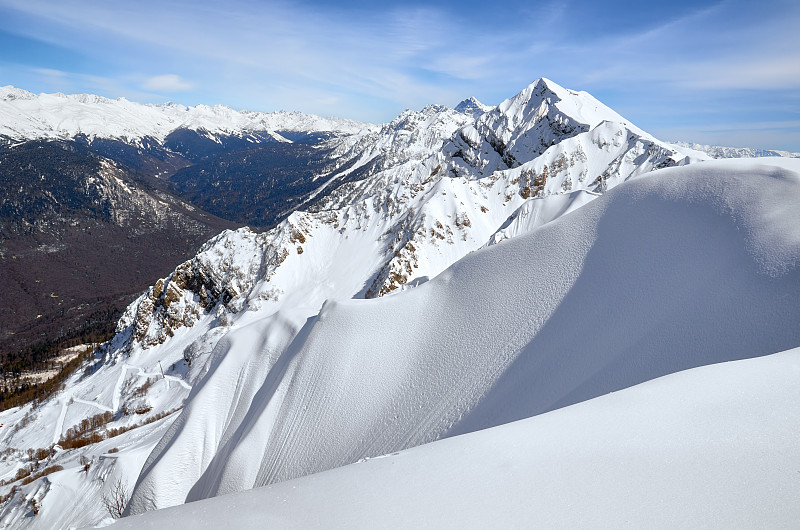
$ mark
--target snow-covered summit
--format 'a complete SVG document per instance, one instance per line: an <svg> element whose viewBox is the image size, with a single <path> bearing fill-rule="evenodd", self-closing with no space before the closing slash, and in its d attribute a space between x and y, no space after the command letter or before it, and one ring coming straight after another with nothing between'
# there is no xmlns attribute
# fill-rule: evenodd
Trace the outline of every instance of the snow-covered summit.
<svg viewBox="0 0 800 530"><path fill-rule="evenodd" d="M526 123L535 122L553 113L557 114L573 121L577 124L593 127L603 121L611 121L629 125L628 121L586 92L569 90L546 78L540 78L512 97L503 101L497 106L498 114L505 117L508 123L508 129L512 130Z"/></svg>
<svg viewBox="0 0 800 530"><path fill-rule="evenodd" d="M444 149L449 156L462 161L460 172L488 176L497 171L519 167L532 161L563 140L585 133L606 123L622 129L645 142L662 145L668 150L695 157L704 155L664 144L643 131L586 92L578 92L566 89L549 80L542 78L532 83L520 92L479 116L475 121L461 128Z"/></svg>
<svg viewBox="0 0 800 530"><path fill-rule="evenodd" d="M17 99L32 99L37 96L33 93L20 88L15 87L11 85L8 85L0 87L0 101L9 101Z"/></svg>
<svg viewBox="0 0 800 530"><path fill-rule="evenodd" d="M471 116L476 117L491 109L491 106L485 105L473 97L471 97L462 101L456 106L454 110Z"/></svg>
<svg viewBox="0 0 800 530"><path fill-rule="evenodd" d="M189 107L177 104L140 104L121 98L114 100L90 94L35 94L10 86L0 88L0 135L16 140L47 138L70 138L80 134L90 137L113 138L133 142L149 137L162 141L174 130L182 128L204 131L212 135L241 135L253 132L285 130L292 131L331 131L352 133L362 129L367 125L352 120L322 117L303 113L282 111L270 113L238 111L224 105Z"/></svg>

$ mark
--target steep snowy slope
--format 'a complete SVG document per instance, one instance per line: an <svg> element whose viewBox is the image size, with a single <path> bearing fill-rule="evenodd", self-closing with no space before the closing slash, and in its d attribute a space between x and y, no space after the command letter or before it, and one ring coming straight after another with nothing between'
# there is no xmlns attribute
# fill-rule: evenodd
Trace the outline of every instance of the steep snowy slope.
<svg viewBox="0 0 800 530"><path fill-rule="evenodd" d="M778 352L800 344L800 279L796 265L800 252L796 205L800 197L800 164L784 162L786 170L762 159L755 162L710 162L665 170L630 181L574 212L532 232L466 257L433 280L408 292L374 301L329 301L305 327L274 362L245 417L218 438L216 455L186 498L193 500L297 477L439 439L531 416L694 366ZM163 487L166 477L191 476L201 469L178 459L174 451L203 453L198 432L172 430L158 445L145 467L130 504L132 513L179 502L180 486ZM203 384L230 398L229 377L218 380L212 368ZM246 349L245 329L230 331L226 340ZM198 421L210 422L207 410ZM215 357L224 355L219 345Z"/></svg>
<svg viewBox="0 0 800 530"><path fill-rule="evenodd" d="M797 493L800 488L796 463L800 457L796 434L800 428L800 349L764 357L709 366L678 373L537 417L441 441L304 478L120 520L109 528L116 530L178 527L207 528L373 528L377 527L474 528L504 527L587 528L793 528L800 515Z"/></svg>
<svg viewBox="0 0 800 530"><path fill-rule="evenodd" d="M139 143L147 137L162 142L175 129L197 130L209 135L244 135L255 132L284 130L293 131L332 131L355 132L364 128L365 124L349 120L326 118L294 112L261 113L249 111L238 111L221 105L188 107L171 103L160 105L145 105L122 99L113 100L94 95L35 94L10 86L0 87L0 138L5 137L11 140L26 140L42 138L70 138L80 134L92 138L96 137L121 139L133 143ZM276 140L285 141L280 135L273 135Z"/></svg>

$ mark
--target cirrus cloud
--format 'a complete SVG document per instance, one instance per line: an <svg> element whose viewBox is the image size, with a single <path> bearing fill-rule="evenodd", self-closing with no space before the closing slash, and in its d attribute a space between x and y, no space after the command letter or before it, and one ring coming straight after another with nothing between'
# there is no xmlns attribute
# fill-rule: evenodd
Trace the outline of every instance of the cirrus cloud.
<svg viewBox="0 0 800 530"><path fill-rule="evenodd" d="M195 85L194 84L183 79L179 76L175 74L166 74L148 78L144 82L142 86L144 89L158 92L185 92L193 89Z"/></svg>

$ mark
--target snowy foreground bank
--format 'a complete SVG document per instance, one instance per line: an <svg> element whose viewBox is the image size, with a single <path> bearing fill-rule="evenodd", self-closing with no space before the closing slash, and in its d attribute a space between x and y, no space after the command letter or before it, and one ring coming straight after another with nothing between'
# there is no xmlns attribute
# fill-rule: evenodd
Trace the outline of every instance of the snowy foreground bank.
<svg viewBox="0 0 800 530"><path fill-rule="evenodd" d="M422 446L402 452L291 481L122 519L110 527L116 530L158 528L326 528L445 527L646 528L728 527L793 528L800 519L800 442L800 348L762 358L724 363L681 372L540 416Z"/></svg>

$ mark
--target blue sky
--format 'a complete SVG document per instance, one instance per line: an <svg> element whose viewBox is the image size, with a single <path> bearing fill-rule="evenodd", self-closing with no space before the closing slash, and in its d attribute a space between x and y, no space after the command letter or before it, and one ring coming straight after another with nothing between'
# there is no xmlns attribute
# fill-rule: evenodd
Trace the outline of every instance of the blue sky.
<svg viewBox="0 0 800 530"><path fill-rule="evenodd" d="M460 2L336 2L208 1L0 0L0 82L39 92L92 93L144 102L216 103L255 110L297 110L377 122L388 121L404 109L439 103L453 106L471 94L489 105L515 94L538 77L547 77L566 87L588 91L642 128L663 139L800 151L800 3L795 0L688 2L558 1Z"/></svg>

